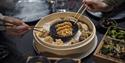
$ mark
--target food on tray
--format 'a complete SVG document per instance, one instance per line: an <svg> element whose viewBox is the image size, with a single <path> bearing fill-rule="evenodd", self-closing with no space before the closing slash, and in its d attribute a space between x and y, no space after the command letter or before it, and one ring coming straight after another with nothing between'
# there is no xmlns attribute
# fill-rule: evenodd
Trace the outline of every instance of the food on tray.
<svg viewBox="0 0 125 63"><path fill-rule="evenodd" d="M64 25L72 26L72 24L71 23L67 21L68 22L66 22L59 24L56 25L56 29L58 27L66 26Z"/></svg>
<svg viewBox="0 0 125 63"><path fill-rule="evenodd" d="M60 46L60 45L64 45L63 41L60 39L55 39L55 40L54 44Z"/></svg>
<svg viewBox="0 0 125 63"><path fill-rule="evenodd" d="M108 33L109 36L113 38L118 39L125 41L125 30L120 29L116 28L112 28Z"/></svg>
<svg viewBox="0 0 125 63"><path fill-rule="evenodd" d="M48 23L50 24L51 26L54 22L55 24L53 28L50 27L50 31L45 30L45 27L43 26L44 29L40 30L43 32L39 32L38 35L39 37L43 38L45 42L56 45L61 46L61 45L65 45L67 43L69 45L75 44L79 42L80 41L82 41L89 37L91 34L90 30L89 29L88 25L83 22L80 21L76 24L79 26L76 27L74 27L75 22L77 19L73 17L68 17L64 18L58 18L54 20L51 22ZM77 30L74 28L77 28L78 27L78 31L82 32L81 33L81 35L77 37L79 38L76 40L72 37L75 35L72 35L76 32L73 30ZM62 38L66 38L65 37L70 40L67 41L63 40ZM55 37L51 34L55 33L56 34L53 34L57 36ZM52 32L54 27L54 32L51 33L51 29L52 30ZM71 35L71 39L70 39L66 37L70 37ZM57 37L59 38L56 38Z"/></svg>
<svg viewBox="0 0 125 63"><path fill-rule="evenodd" d="M78 22L80 30L83 31L88 31L89 29L87 25L81 22Z"/></svg>
<svg viewBox="0 0 125 63"><path fill-rule="evenodd" d="M78 41L74 39L72 39L69 41L70 45L78 43Z"/></svg>
<svg viewBox="0 0 125 63"><path fill-rule="evenodd" d="M65 29L72 29L71 26L67 25L61 27L57 27L56 31L59 31Z"/></svg>
<svg viewBox="0 0 125 63"><path fill-rule="evenodd" d="M49 35L49 32L44 29L42 29L41 32L38 32L38 36L44 38Z"/></svg>
<svg viewBox="0 0 125 63"><path fill-rule="evenodd" d="M91 34L92 33L88 31L84 32L86 31L82 31L81 35L79 39L79 41L82 41L89 37Z"/></svg>
<svg viewBox="0 0 125 63"><path fill-rule="evenodd" d="M116 58L123 59L125 60L125 42L124 41L120 41L109 37L107 37L104 39L104 43L101 49L100 53L108 56Z"/></svg>
<svg viewBox="0 0 125 63"><path fill-rule="evenodd" d="M74 22L78 20L74 17L67 17L63 19L66 21L73 21Z"/></svg>
<svg viewBox="0 0 125 63"><path fill-rule="evenodd" d="M49 43L53 43L54 41L52 37L50 36L46 36L44 39L45 42Z"/></svg>
<svg viewBox="0 0 125 63"><path fill-rule="evenodd" d="M58 24L55 26L57 34L60 36L64 37L72 35L72 29L73 31L72 26L73 25L69 22L68 21Z"/></svg>
<svg viewBox="0 0 125 63"><path fill-rule="evenodd" d="M103 19L100 24L103 28L107 28L111 26L116 26L117 24L115 20L107 19Z"/></svg>

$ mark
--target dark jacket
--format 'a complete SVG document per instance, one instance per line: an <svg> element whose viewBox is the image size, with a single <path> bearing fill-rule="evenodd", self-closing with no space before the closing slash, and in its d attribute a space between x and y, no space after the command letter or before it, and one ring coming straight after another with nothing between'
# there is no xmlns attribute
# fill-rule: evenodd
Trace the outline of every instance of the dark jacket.
<svg viewBox="0 0 125 63"><path fill-rule="evenodd" d="M108 4L110 6L118 6L125 2L125 0L104 0L104 2Z"/></svg>
<svg viewBox="0 0 125 63"><path fill-rule="evenodd" d="M125 0L103 0L105 3L109 5L109 7L113 7L113 10L107 13L106 12L106 16L108 16L108 18L113 17L116 19L124 19L125 17Z"/></svg>
<svg viewBox="0 0 125 63"><path fill-rule="evenodd" d="M0 9L3 8L11 9L15 7L16 3L18 0L0 0Z"/></svg>

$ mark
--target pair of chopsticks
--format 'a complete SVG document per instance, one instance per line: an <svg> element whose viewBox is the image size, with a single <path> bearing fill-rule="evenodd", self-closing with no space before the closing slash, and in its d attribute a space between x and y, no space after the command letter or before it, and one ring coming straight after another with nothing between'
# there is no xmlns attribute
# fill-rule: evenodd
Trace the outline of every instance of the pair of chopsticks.
<svg viewBox="0 0 125 63"><path fill-rule="evenodd" d="M43 32L40 30L39 29L44 27L40 27L30 26L30 29L33 30L37 31L38 32Z"/></svg>
<svg viewBox="0 0 125 63"><path fill-rule="evenodd" d="M39 28L43 28L44 27L40 27L30 26L29 28L30 30L34 30L39 32L43 32L40 30L39 29ZM0 26L4 26L7 27L5 26L12 27L15 25L6 24L0 24Z"/></svg>
<svg viewBox="0 0 125 63"><path fill-rule="evenodd" d="M79 19L86 10L87 8L88 7L84 5L86 4L85 3L84 0L83 1L83 3L77 12L74 17L76 17L79 13L81 10L83 11L80 13L80 15L78 17L76 22L74 23L77 23ZM84 6L86 7L83 9L83 10L82 9Z"/></svg>
<svg viewBox="0 0 125 63"><path fill-rule="evenodd" d="M9 22L5 20L1 20L0 18L0 21L6 22L3 24L0 24L0 26L8 27L12 27L16 25L12 24ZM29 26L30 31L31 30L34 30L39 32L43 32L42 31L38 29L40 28L44 28L42 27ZM9 24L4 24L6 23L7 23ZM2 30L1 29L1 31L2 31Z"/></svg>
<svg viewBox="0 0 125 63"><path fill-rule="evenodd" d="M30 26L29 28L30 30L34 30L39 32L43 32L37 28L44 28L42 27L36 27ZM15 25L6 25L2 24L4 25L0 24L0 26L4 26L7 27L5 26L12 27Z"/></svg>

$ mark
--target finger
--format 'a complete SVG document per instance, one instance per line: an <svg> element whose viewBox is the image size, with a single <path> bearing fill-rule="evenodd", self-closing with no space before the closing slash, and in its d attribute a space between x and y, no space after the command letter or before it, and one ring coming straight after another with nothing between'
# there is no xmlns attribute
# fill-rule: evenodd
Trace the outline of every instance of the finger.
<svg viewBox="0 0 125 63"><path fill-rule="evenodd" d="M85 6L86 6L90 9L95 9L95 3L93 1L89 0L85 0Z"/></svg>
<svg viewBox="0 0 125 63"><path fill-rule="evenodd" d="M32 28L28 25L24 23L23 22L23 27L24 25L26 30L31 30Z"/></svg>
<svg viewBox="0 0 125 63"><path fill-rule="evenodd" d="M10 21L8 21L12 24L17 25L17 26L22 25L23 22L21 20L15 19Z"/></svg>
<svg viewBox="0 0 125 63"><path fill-rule="evenodd" d="M16 26L6 26L6 30L9 31L13 31L13 32L17 31L16 28Z"/></svg>
<svg viewBox="0 0 125 63"><path fill-rule="evenodd" d="M13 24L9 23L4 23L5 26L11 26L9 27L15 26Z"/></svg>
<svg viewBox="0 0 125 63"><path fill-rule="evenodd" d="M82 0L83 4L85 1L86 0Z"/></svg>
<svg viewBox="0 0 125 63"><path fill-rule="evenodd" d="M95 4L93 0L84 0L86 1L82 1L85 2L87 4Z"/></svg>
<svg viewBox="0 0 125 63"><path fill-rule="evenodd" d="M11 17L5 16L4 19L6 22L16 25L20 25L24 22L20 20L13 17Z"/></svg>
<svg viewBox="0 0 125 63"><path fill-rule="evenodd" d="M19 32L17 32L18 34L18 36L22 36L26 34L28 31L28 30L23 31L23 30Z"/></svg>
<svg viewBox="0 0 125 63"><path fill-rule="evenodd" d="M28 30L31 29L29 28L31 27L24 23L21 25L16 27L17 30L25 30L23 31Z"/></svg>

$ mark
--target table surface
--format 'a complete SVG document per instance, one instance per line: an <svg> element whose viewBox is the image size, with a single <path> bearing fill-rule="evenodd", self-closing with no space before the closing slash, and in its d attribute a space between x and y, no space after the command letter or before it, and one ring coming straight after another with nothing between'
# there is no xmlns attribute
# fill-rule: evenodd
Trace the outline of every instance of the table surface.
<svg viewBox="0 0 125 63"><path fill-rule="evenodd" d="M13 55L8 56L7 60L6 58L4 62L3 60L3 63L24 63L27 57L32 56L36 56L37 55L34 50L33 45L33 36L32 31L30 31L22 37L21 38L17 38L5 36L9 41L7 43L10 48L12 52L13 53L14 53L14 55L12 54ZM97 29L97 30L98 44L102 38L104 34L99 32L99 30L102 30L97 28L99 23L99 19L94 18L94 17L87 14L86 14L93 22L95 25ZM89 56L83 59L83 62L86 63L95 63L91 56L93 55L91 53ZM125 28L125 20L121 20L118 26Z"/></svg>

